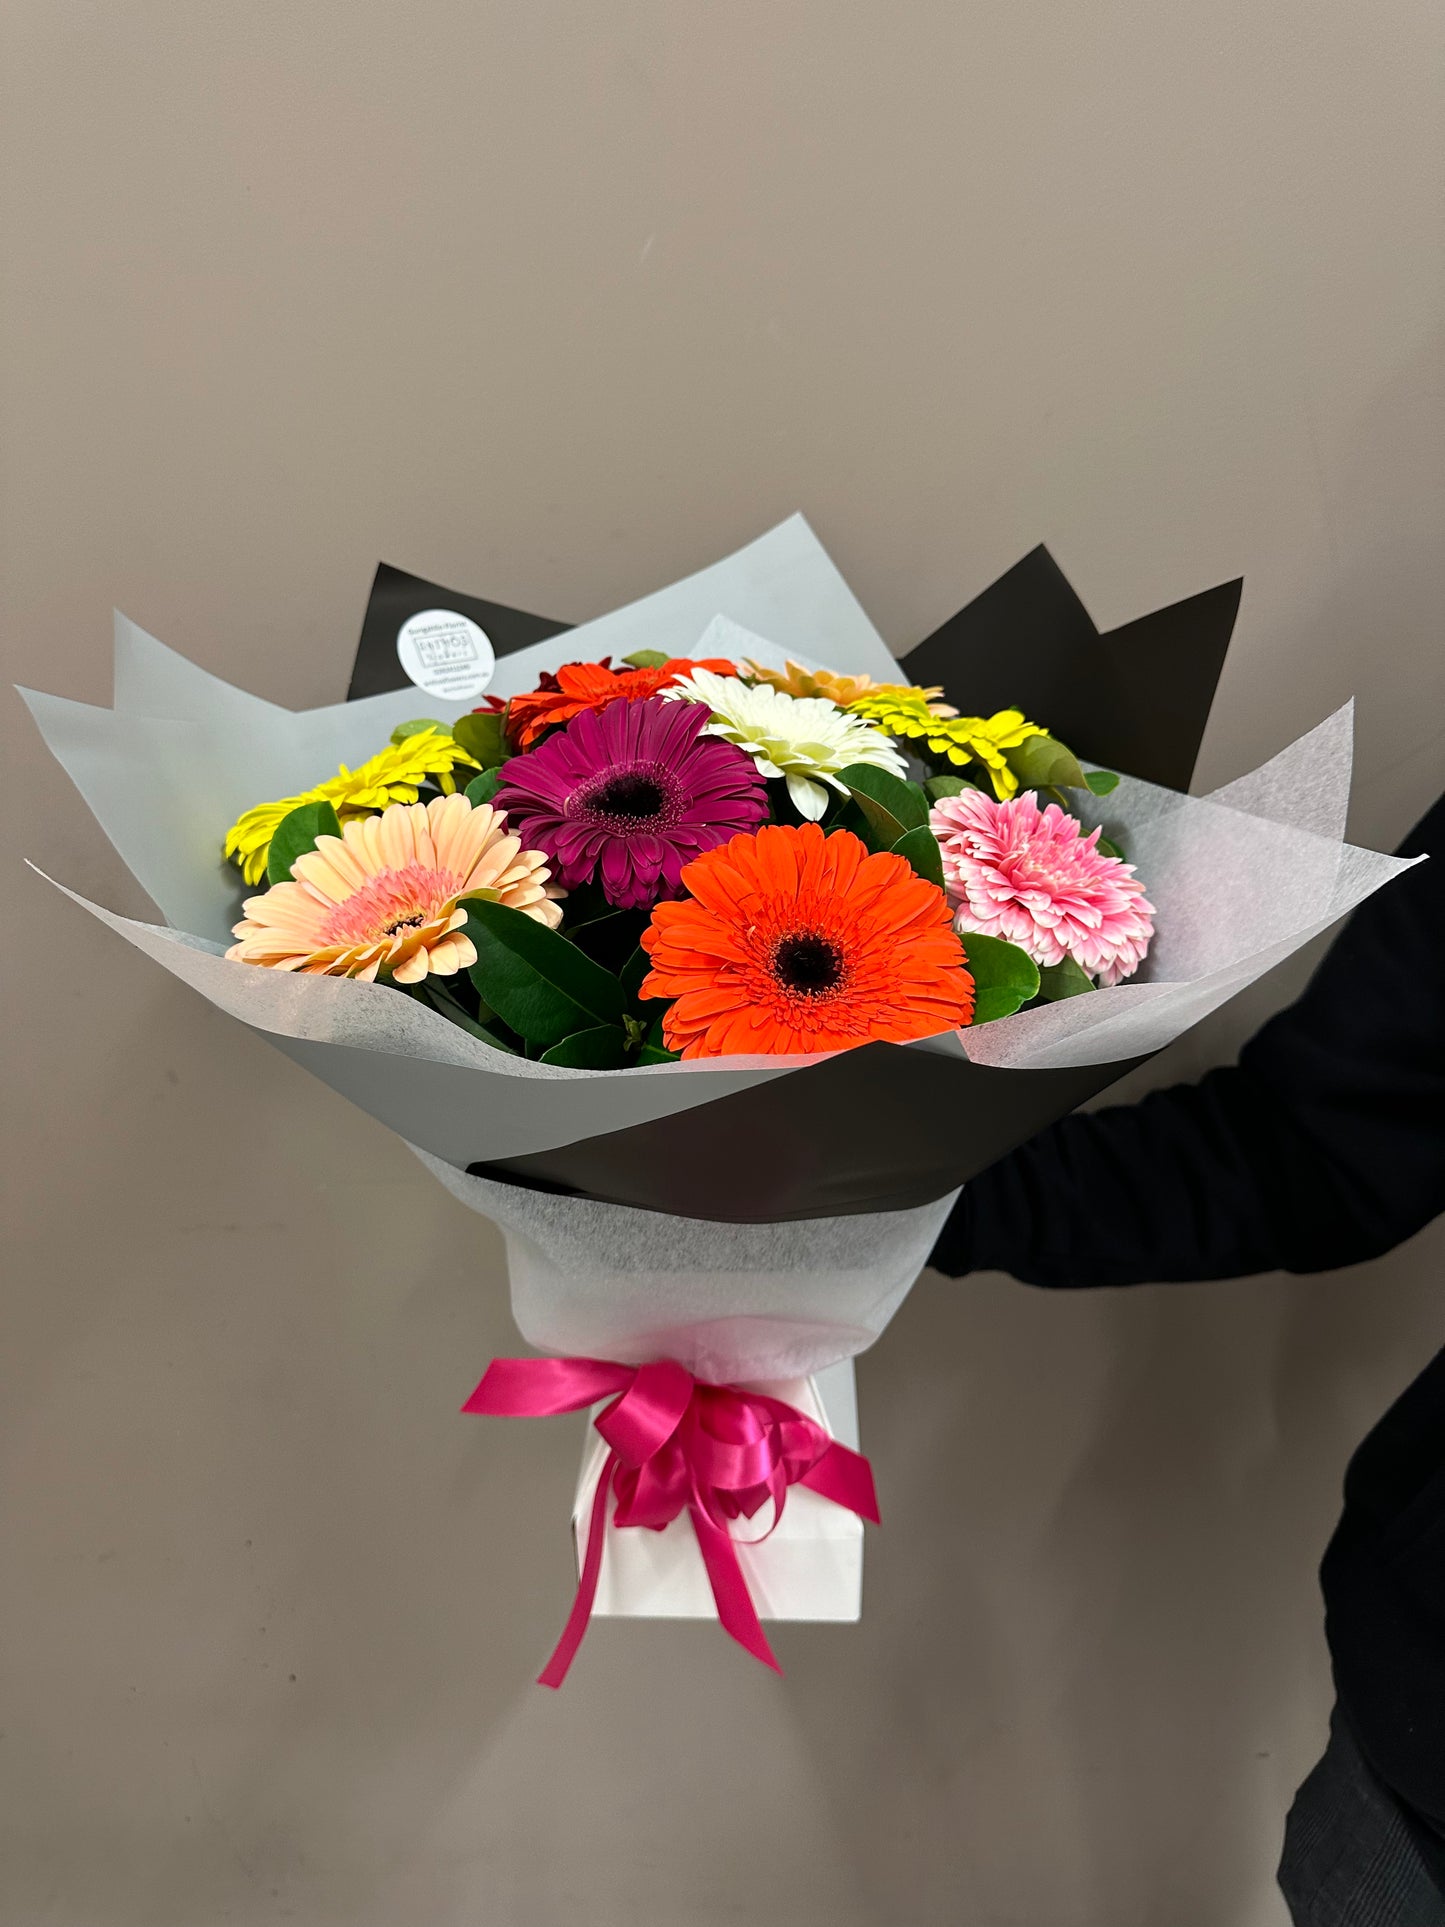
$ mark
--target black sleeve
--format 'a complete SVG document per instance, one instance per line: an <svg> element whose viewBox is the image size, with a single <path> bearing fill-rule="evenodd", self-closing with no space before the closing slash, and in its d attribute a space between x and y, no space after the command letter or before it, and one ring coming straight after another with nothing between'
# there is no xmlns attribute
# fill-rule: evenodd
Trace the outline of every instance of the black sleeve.
<svg viewBox="0 0 1445 1927"><path fill-rule="evenodd" d="M1044 1286L1073 1287L1221 1278L1277 1269L1308 1273L1348 1265L1389 1250L1445 1209L1445 801L1443 797L1401 847L1402 856L1442 852L1384 887L1357 910L1296 1004L1275 1018L1244 1048L1238 1065L1148 1096L1140 1104L1065 1118L969 1184L938 1242L931 1262L950 1275L992 1268Z"/></svg>

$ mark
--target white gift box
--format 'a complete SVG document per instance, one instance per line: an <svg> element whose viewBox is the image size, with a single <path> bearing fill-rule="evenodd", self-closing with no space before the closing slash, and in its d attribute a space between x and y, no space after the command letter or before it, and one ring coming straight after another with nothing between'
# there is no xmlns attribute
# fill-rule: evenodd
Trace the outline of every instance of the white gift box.
<svg viewBox="0 0 1445 1927"><path fill-rule="evenodd" d="M789 1485L782 1517L775 1529L763 1539L773 1514L769 1503L753 1518L731 1522L741 1569L760 1619L857 1622L861 1615L863 1521L858 1515L799 1484ZM607 1616L716 1618L716 1604L691 1522L685 1512L660 1531L634 1526L619 1528L608 1518L594 1613ZM847 1447L858 1450L856 1387L851 1358L805 1379L774 1380L752 1386L798 1408ZM609 1449L589 1422L573 1516L579 1572L586 1553L594 1495Z"/></svg>

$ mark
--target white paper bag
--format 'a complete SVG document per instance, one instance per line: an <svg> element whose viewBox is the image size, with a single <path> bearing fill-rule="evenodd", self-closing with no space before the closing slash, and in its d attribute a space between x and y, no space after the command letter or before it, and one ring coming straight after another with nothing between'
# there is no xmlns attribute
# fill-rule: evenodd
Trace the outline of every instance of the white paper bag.
<svg viewBox="0 0 1445 1927"><path fill-rule="evenodd" d="M788 1488L782 1518L764 1539L773 1514L769 1504L754 1518L731 1522L739 1564L760 1619L857 1622L861 1615L863 1521L858 1515L797 1483ZM593 1615L659 1618L715 1618L713 1595L690 1519L685 1512L660 1531L608 1522ZM799 1409L845 1446L858 1450L856 1386L850 1358L808 1379L771 1381L751 1386ZM579 1573L586 1555L594 1495L609 1449L589 1423L573 1514Z"/></svg>

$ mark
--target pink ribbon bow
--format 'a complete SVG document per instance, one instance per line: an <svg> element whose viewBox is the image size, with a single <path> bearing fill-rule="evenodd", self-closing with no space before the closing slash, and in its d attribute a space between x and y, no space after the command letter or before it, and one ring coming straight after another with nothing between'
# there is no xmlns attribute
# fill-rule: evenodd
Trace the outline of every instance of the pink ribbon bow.
<svg viewBox="0 0 1445 1927"><path fill-rule="evenodd" d="M587 1546L576 1597L563 1635L537 1682L556 1689L565 1677L590 1620L601 1565L609 1491L616 1493L615 1524L661 1530L686 1510L691 1518L723 1628L758 1660L781 1673L758 1619L727 1523L740 1516L751 1519L770 1498L775 1509L770 1533L782 1517L787 1486L799 1483L876 1524L879 1516L869 1460L835 1441L807 1415L768 1394L698 1381L679 1362L665 1360L636 1367L583 1358L494 1359L462 1411L507 1417L556 1415L611 1398L593 1422L610 1449L594 1495Z"/></svg>

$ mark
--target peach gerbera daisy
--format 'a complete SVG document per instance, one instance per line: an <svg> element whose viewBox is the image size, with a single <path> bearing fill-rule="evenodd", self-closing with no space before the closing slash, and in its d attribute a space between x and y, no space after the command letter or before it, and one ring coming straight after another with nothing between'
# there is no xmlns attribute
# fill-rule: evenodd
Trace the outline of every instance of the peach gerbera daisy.
<svg viewBox="0 0 1445 1927"><path fill-rule="evenodd" d="M350 976L372 981L384 968L398 984L418 983L429 974L451 975L477 961L474 946L461 930L467 919L459 899L480 896L520 910L551 928L561 921L546 855L522 848L519 837L507 832L505 814L455 793L424 804L395 805L376 815L346 823L341 838L323 836L293 864L293 877L244 902L245 919L233 928L239 941L225 954L230 959L303 973Z"/></svg>
<svg viewBox="0 0 1445 1927"><path fill-rule="evenodd" d="M869 853L862 840L844 830L828 835L811 822L800 827L770 826L736 837L685 866L680 877L692 900L659 904L641 941L653 965L640 990L643 997L675 1000L663 1016L664 1042L687 1059L739 1053L788 1054L839 1050L875 1040L902 1042L939 1034L971 1021L974 988L943 892L892 853Z"/></svg>

